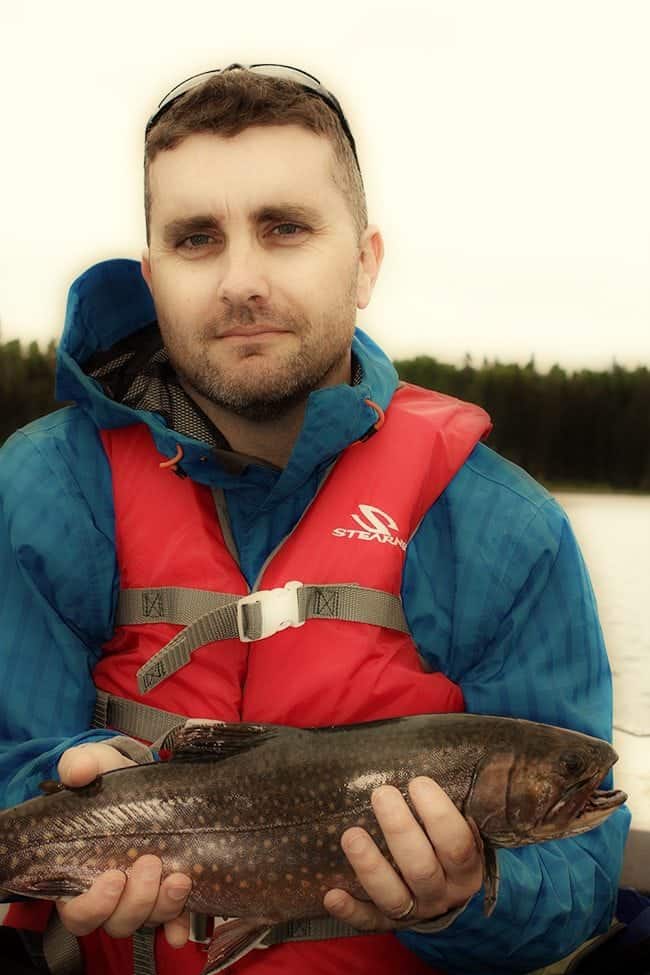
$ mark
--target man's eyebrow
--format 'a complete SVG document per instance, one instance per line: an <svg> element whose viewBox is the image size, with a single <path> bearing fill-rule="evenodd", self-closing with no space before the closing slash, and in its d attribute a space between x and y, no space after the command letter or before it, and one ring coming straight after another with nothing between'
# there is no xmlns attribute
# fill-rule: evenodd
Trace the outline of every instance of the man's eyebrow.
<svg viewBox="0 0 650 975"><path fill-rule="evenodd" d="M252 213L250 217L251 222L256 223L277 220L295 221L300 223L317 224L322 222L323 216L317 209L307 206L291 203L262 206ZM211 230L222 230L222 225L220 221L215 215L207 213L187 216L175 219L167 223L163 230L163 234L165 242L172 242L192 234L201 233Z"/></svg>

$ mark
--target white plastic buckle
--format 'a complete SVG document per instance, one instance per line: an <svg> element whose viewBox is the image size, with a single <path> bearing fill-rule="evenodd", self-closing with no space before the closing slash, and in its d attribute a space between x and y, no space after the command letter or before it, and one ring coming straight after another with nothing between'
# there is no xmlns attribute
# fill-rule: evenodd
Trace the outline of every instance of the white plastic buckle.
<svg viewBox="0 0 650 975"><path fill-rule="evenodd" d="M267 590L256 591L240 599L237 604L237 619L239 639L244 642L252 642L259 639L263 639L290 627L296 628L304 625L304 620L299 619L298 590L304 585L300 581L289 581L284 587ZM261 627L261 633L253 637L247 636L245 629L243 605L256 603L260 605L262 618Z"/></svg>

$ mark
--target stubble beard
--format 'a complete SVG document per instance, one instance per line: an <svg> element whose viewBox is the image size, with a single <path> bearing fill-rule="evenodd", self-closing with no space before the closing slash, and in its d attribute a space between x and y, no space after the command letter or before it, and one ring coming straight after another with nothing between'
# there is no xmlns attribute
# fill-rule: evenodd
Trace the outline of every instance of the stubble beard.
<svg viewBox="0 0 650 975"><path fill-rule="evenodd" d="M168 327L158 309L159 323L171 364L185 387L196 391L214 405L245 419L256 422L272 421L283 417L305 402L312 391L326 384L328 376L335 374L349 358L351 338L354 331L356 312L354 292L351 286L338 306L326 312L315 327L308 319L285 316L281 320L259 316L266 322L273 321L279 328L283 324L301 339L298 349L272 360L261 343L257 346L249 340L238 351L240 363L250 358L258 358L259 362L252 369L238 368L230 370L219 362L213 353L219 341L216 337L229 327L251 323L250 311L244 309L239 321L206 325L191 346L184 338L188 333L181 325Z"/></svg>

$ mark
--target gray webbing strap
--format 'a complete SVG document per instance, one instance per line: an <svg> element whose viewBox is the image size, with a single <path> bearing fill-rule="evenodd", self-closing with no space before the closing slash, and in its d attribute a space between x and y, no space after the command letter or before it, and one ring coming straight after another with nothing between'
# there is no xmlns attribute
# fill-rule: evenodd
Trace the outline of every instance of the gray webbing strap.
<svg viewBox="0 0 650 975"><path fill-rule="evenodd" d="M48 966L50 975L83 975L84 970L83 959L77 938L65 928L57 911L53 909L43 936L43 955Z"/></svg>
<svg viewBox="0 0 650 975"><path fill-rule="evenodd" d="M366 932L355 929L332 917L319 917L317 918L294 920L275 925L263 940L260 946L267 947L289 941L306 941L336 938L367 934Z"/></svg>
<svg viewBox="0 0 650 975"><path fill-rule="evenodd" d="M116 610L115 625L123 625L156 622L168 622L187 626L202 616L238 599L238 595L171 586L151 589L128 589L120 591Z"/></svg>
<svg viewBox="0 0 650 975"><path fill-rule="evenodd" d="M155 743L186 723L187 717L109 694L97 688L95 710L92 726L99 728L111 728L131 737Z"/></svg>
<svg viewBox="0 0 650 975"><path fill-rule="evenodd" d="M151 927L142 927L135 932L133 936L133 975L156 975L156 968L154 947L155 945L155 928Z"/></svg>
<svg viewBox="0 0 650 975"><path fill-rule="evenodd" d="M242 638L249 640L261 639L264 625L265 603L274 591L262 590L243 598L241 617L245 632L240 635L237 612L239 599L196 619L155 654L137 672L138 688L144 694L188 663L193 652L208 643L220 640ZM298 616L296 623L312 619L334 619L371 624L409 633L400 598L391 594L350 584L321 585L304 585L297 590ZM156 590L148 590L152 597ZM178 595L178 606L182 597Z"/></svg>
<svg viewBox="0 0 650 975"><path fill-rule="evenodd" d="M137 672L138 688L141 693L146 693L162 681L188 663L193 652L208 643L238 636L237 617L237 602L231 602L230 604L196 619L149 659Z"/></svg>

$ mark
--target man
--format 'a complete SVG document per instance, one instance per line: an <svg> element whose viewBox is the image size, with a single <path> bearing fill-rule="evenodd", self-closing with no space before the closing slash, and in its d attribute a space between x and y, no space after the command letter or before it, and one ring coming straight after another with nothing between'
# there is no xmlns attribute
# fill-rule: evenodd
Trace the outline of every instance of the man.
<svg viewBox="0 0 650 975"><path fill-rule="evenodd" d="M345 723L431 711L463 710L529 717L607 737L610 733L611 693L609 671L588 578L565 516L545 491L481 443L491 424L480 409L399 384L393 368L378 347L355 327L356 309L368 306L384 248L379 228L369 225L355 146L339 103L310 76L284 66L233 67L179 85L149 121L145 157L147 246L140 266L156 310L133 262L108 262L90 270L72 288L59 362L58 395L78 404L23 429L4 448L0 477L3 505L0 677L4 689L0 801L9 806L36 793L39 781L58 775L68 785L83 785L102 772L151 757L134 728L155 713L309 726ZM501 884L494 914L483 917L481 858L467 823L432 779L417 778L408 790L421 824L398 791L386 785L373 793L374 811L396 866L390 864L363 827L348 829L340 842L369 898L364 902L334 888L323 893L324 910L352 929L370 934L300 941L248 952L233 972L525 972L564 955L610 922L628 820L625 810L582 837L499 853ZM158 857L138 856L129 874L108 869L87 892L57 906L64 927L79 938L92 975L129 970L131 934L145 924L162 925L155 946L158 972L200 972L205 960L183 910L192 880L177 871L163 877ZM200 589L214 618L213 593L274 592L293 579L314 586L357 584L386 591L403 612L409 632L362 607L347 615L333 610L251 642L243 631L193 643L193 623L163 608L167 593ZM89 730L96 697L103 717ZM277 596L262 596L262 612Z"/></svg>

